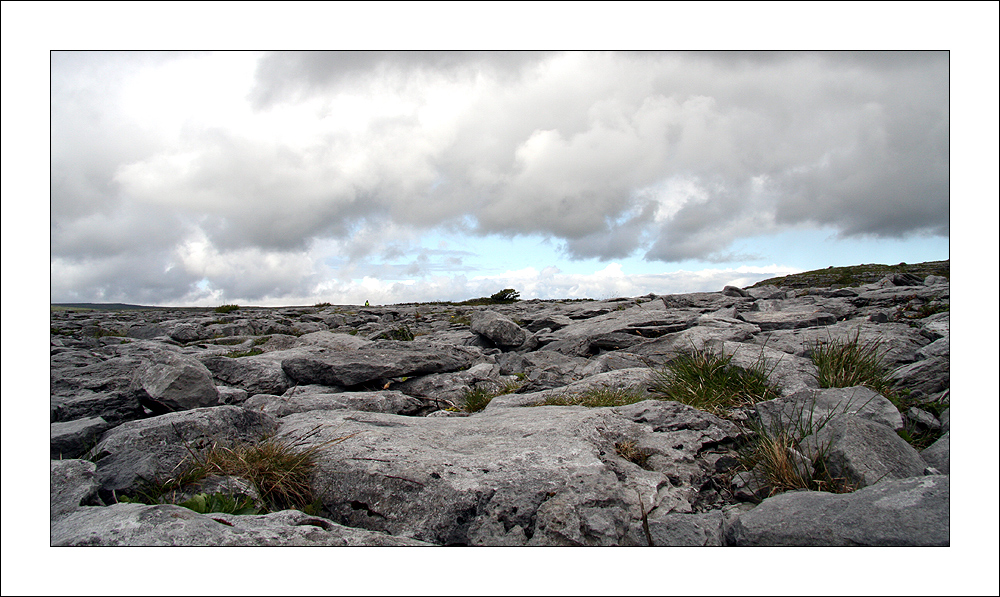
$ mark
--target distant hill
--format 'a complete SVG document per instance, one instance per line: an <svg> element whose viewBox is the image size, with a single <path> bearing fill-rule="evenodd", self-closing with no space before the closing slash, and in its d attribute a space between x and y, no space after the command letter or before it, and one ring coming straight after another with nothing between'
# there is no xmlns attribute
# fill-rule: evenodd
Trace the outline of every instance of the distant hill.
<svg viewBox="0 0 1000 597"><path fill-rule="evenodd" d="M162 309L162 307L148 306L118 303L51 303L51 308L57 310L67 310L71 309L90 310L100 310L104 311L111 310L137 310Z"/></svg>
<svg viewBox="0 0 1000 597"><path fill-rule="evenodd" d="M811 287L820 288L832 286L858 286L876 282L887 274L904 273L912 274L922 279L929 275L936 275L950 278L950 258L949 260L926 262L914 264L901 263L896 265L866 264L842 267L832 267L763 280L749 287L758 287L766 285L773 285L791 288L806 288Z"/></svg>

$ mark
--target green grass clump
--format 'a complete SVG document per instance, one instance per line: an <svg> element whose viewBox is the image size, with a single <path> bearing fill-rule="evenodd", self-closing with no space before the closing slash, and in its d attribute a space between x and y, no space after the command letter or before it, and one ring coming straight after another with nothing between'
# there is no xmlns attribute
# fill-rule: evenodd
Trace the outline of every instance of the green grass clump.
<svg viewBox="0 0 1000 597"><path fill-rule="evenodd" d="M622 406L652 398L644 389L636 387L622 387L620 388L591 388L576 394L565 394L551 397L534 406L552 405L565 406L607 407Z"/></svg>
<svg viewBox="0 0 1000 597"><path fill-rule="evenodd" d="M189 451L190 455L175 468L172 476L165 481L150 481L132 497L123 496L118 500L151 504L168 503L170 494L211 476L238 476L253 484L267 511L315 508L316 499L311 488L310 479L316 464L316 454L322 448L348 439L351 435L339 437L323 443L303 448L303 443L321 430L318 426L298 439L268 437L256 443L245 443L229 447L216 444L202 452Z"/></svg>
<svg viewBox="0 0 1000 597"><path fill-rule="evenodd" d="M257 347L254 347L249 350L245 351L231 351L223 356L231 358L238 358L257 355L262 354L263 350Z"/></svg>
<svg viewBox="0 0 1000 597"><path fill-rule="evenodd" d="M240 306L236 304L225 304L219 306L214 309L214 312L219 313L228 313L233 312L239 310Z"/></svg>
<svg viewBox="0 0 1000 597"><path fill-rule="evenodd" d="M333 305L331 303L327 302L319 302L314 305L314 308L325 308L330 307Z"/></svg>
<svg viewBox="0 0 1000 597"><path fill-rule="evenodd" d="M721 416L727 416L731 410L779 397L778 389L768 380L771 372L767 367L762 355L750 370L731 364L733 357L702 350L695 350L688 353L683 353L662 367L653 370L653 381L650 387L653 398L675 401Z"/></svg>
<svg viewBox="0 0 1000 597"><path fill-rule="evenodd" d="M464 400L464 404L461 409L465 412L472 413L482 411L489 404L491 400L497 396L516 392L522 384L517 381L509 381L500 384L482 385L465 391Z"/></svg>
<svg viewBox="0 0 1000 597"><path fill-rule="evenodd" d="M865 341L860 340L860 329L853 336L846 339L831 339L825 342L818 341L813 344L810 350L812 360L818 369L817 380L821 388L834 388L860 386L865 386L892 400L897 399L889 371L884 364L884 358L887 352L878 338Z"/></svg>

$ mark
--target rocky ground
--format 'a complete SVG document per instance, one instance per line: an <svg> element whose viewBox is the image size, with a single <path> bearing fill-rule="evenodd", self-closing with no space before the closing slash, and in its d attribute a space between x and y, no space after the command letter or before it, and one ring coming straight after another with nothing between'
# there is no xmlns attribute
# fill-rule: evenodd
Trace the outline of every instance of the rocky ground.
<svg viewBox="0 0 1000 597"><path fill-rule="evenodd" d="M51 315L51 545L459 545L532 546L949 545L949 286L947 277L891 273L872 283L804 288L771 284L715 292L584 301L532 300L493 305L429 304L247 308L219 314L212 309L54 310ZM269 507L262 490L239 475L209 475L147 504L140 499L211 449L279 442L309 452L315 463L305 482L311 502L294 509ZM777 393L769 400L716 414L657 397L655 372L694 349L725 355L746 369L763 362ZM889 397L862 386L820 389L812 353L818 342L853 339L879 342L894 383ZM801 431L790 460L810 486L787 492L746 457L763 428ZM201 513L178 504L196 495L227 495L255 506L245 515L221 508ZM582 407L580 397L626 396L619 406Z"/></svg>

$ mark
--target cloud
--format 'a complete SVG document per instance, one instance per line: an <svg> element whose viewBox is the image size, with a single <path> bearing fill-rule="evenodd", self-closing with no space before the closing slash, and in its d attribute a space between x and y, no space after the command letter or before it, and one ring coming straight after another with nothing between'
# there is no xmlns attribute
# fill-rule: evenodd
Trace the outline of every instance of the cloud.
<svg viewBox="0 0 1000 597"><path fill-rule="evenodd" d="M324 276L346 281L368 274L419 277L459 273L443 264L447 256L424 252L419 239L437 230L518 238L530 234L555 239L572 259L621 260L636 254L665 265L693 260L721 263L747 257L732 250L735 241L807 226L835 230L843 237L905 238L916 234L949 235L949 61L947 52L859 53L616 53L360 52L251 54L55 53L52 60L52 268L114 263L145 264L148 271L183 270L169 296L187 296L192 279L249 299L302 294ZM117 281L85 277L73 278L115 294L131 292ZM131 284L137 294L160 285L141 274ZM208 269L192 257L193 246L223 266Z"/></svg>

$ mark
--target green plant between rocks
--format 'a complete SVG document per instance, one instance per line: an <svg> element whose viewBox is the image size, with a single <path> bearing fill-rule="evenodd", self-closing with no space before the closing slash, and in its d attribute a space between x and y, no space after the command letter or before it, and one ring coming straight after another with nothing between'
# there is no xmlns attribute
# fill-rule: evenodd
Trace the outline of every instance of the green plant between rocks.
<svg viewBox="0 0 1000 597"><path fill-rule="evenodd" d="M568 393L550 397L534 406L545 406L549 405L564 406L607 407L623 406L652 398L643 388L634 386L626 387L610 387L590 388L580 393Z"/></svg>
<svg viewBox="0 0 1000 597"><path fill-rule="evenodd" d="M263 350L255 346L246 351L231 351L223 356L231 358L238 358L263 354Z"/></svg>
<svg viewBox="0 0 1000 597"><path fill-rule="evenodd" d="M762 352L753 366L748 369L732 364L733 355L718 354L708 350L694 350L678 356L661 367L653 369L653 380L650 386L651 398L675 401L724 417L729 416L732 410L752 405L758 402L777 398L780 394L777 388L768 380L774 367L768 368Z"/></svg>
<svg viewBox="0 0 1000 597"><path fill-rule="evenodd" d="M814 442L808 447L802 445L822 429L839 412L833 411L819 418L814 418L814 404L802 406L787 419L779 417L767 426L754 419L741 423L740 427L748 441L740 448L738 459L743 469L751 473L759 484L768 489L768 496L787 491L801 490L822 491L834 493L849 493L857 490L859 486L855 480L831 476L827 462L830 445L824 445ZM851 407L847 404L841 411L845 412Z"/></svg>
<svg viewBox="0 0 1000 597"><path fill-rule="evenodd" d="M244 497L227 495L223 493L200 493L195 495L190 499L177 504L202 514L215 513L224 513L236 515L253 515L259 512L250 498Z"/></svg>
<svg viewBox="0 0 1000 597"><path fill-rule="evenodd" d="M115 496L118 501L152 504L169 503L168 496L212 476L236 476L249 481L258 493L266 511L276 511L286 509L315 509L316 498L313 493L310 482L311 474L316 464L316 456L319 450L346 440L355 434L350 434L305 447L305 442L319 432L323 426L319 425L297 438L269 436L256 443L241 443L230 447L214 444L204 451L197 452L188 447L189 457L181 461L174 469L171 477L164 481L149 480L132 496Z"/></svg>
<svg viewBox="0 0 1000 597"><path fill-rule="evenodd" d="M236 304L225 304L219 306L214 309L214 312L219 313L228 313L236 311L240 309L240 306Z"/></svg>
<svg viewBox="0 0 1000 597"><path fill-rule="evenodd" d="M898 396L893 387L893 383L890 373L884 363L884 358L888 351L878 338L861 341L860 329L846 339L829 339L825 342L815 341L810 348L811 359L818 369L817 382L821 388L834 388L864 386L883 395L899 407Z"/></svg>
<svg viewBox="0 0 1000 597"><path fill-rule="evenodd" d="M469 413L473 413L481 411L489 404L491 400L497 396L514 393L521 387L522 383L518 381L509 381L495 384L485 384L466 390L464 394L464 403L459 410Z"/></svg>

